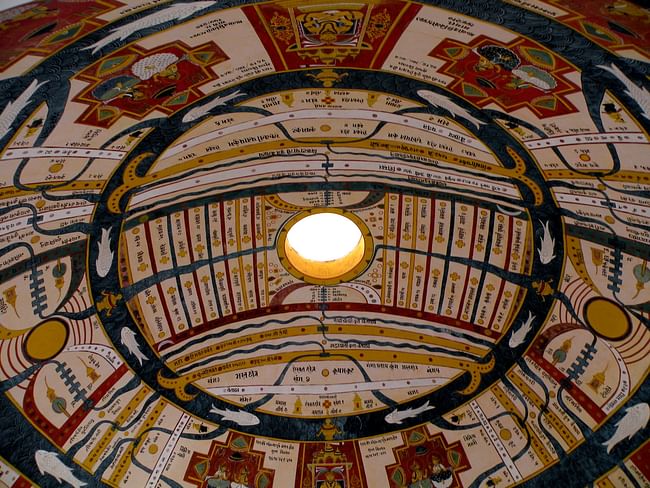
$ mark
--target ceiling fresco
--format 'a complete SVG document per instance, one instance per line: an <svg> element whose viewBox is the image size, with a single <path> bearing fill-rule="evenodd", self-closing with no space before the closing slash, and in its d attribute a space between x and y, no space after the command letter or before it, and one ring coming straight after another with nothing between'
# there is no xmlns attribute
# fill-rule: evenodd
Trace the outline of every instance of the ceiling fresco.
<svg viewBox="0 0 650 488"><path fill-rule="evenodd" d="M650 354L650 12L629 0L597 0L281 1L50 0L32 2L0 12L0 487L420 488L542 486L650 487L650 387L647 382ZM329 212L347 218L362 235L348 257L322 263L305 258L291 244L291 229L308 217Z"/></svg>

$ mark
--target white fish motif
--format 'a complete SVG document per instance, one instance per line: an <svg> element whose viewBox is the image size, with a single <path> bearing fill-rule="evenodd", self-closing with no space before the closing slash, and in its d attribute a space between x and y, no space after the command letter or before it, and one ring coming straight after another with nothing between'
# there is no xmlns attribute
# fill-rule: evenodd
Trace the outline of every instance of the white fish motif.
<svg viewBox="0 0 650 488"><path fill-rule="evenodd" d="M251 413L243 410L232 410L224 409L226 410L219 409L213 405L209 412L217 415L222 416L222 420L224 420L232 422L242 426L250 426L257 425L261 422L258 417Z"/></svg>
<svg viewBox="0 0 650 488"><path fill-rule="evenodd" d="M123 327L121 330L121 342L138 361L141 366L143 362L149 360L141 351L137 342L135 334L132 330L127 327Z"/></svg>
<svg viewBox="0 0 650 488"><path fill-rule="evenodd" d="M640 403L626 409L625 415L620 419L616 425L616 430L610 439L606 442L602 444L607 447L608 455L614 447L623 440L629 439L639 431L646 427L650 418L650 406L646 403Z"/></svg>
<svg viewBox="0 0 650 488"><path fill-rule="evenodd" d="M49 81L45 81L40 83L35 78L30 85L14 100L8 103L0 115L0 139L4 138L9 131L12 125L22 110L31 103L31 98L36 91Z"/></svg>
<svg viewBox="0 0 650 488"><path fill-rule="evenodd" d="M542 264L547 264L551 262L556 256L554 253L554 249L555 241L550 232L549 228L549 224L548 220L545 224L540 221L543 226L544 233L540 241L540 246L538 250L539 257Z"/></svg>
<svg viewBox="0 0 650 488"><path fill-rule="evenodd" d="M455 119L459 116L464 118L478 129L480 126L486 123L474 117L466 110L458 105L446 96L438 94L428 90L420 90L416 93L432 105L447 110L453 114Z"/></svg>
<svg viewBox="0 0 650 488"><path fill-rule="evenodd" d="M162 24L166 22L183 19L188 17L199 11L214 5L217 1L198 1L187 3L178 3L156 12L130 23L115 29L110 34L93 44L83 49L92 49L93 54L114 41L119 40L124 40L136 32L140 30Z"/></svg>
<svg viewBox="0 0 650 488"><path fill-rule="evenodd" d="M183 123L191 122L209 113L214 108L217 106L223 106L229 101L241 96L245 96L245 93L240 93L240 89L230 94L222 97L218 97L203 105L191 109L185 114L182 120Z"/></svg>
<svg viewBox="0 0 650 488"><path fill-rule="evenodd" d="M37 450L34 455L36 464L41 474L43 475L47 473L56 479L59 484L65 482L74 487L75 488L86 486L86 483L76 478L73 474L72 469L64 464L58 457L56 453L43 450Z"/></svg>
<svg viewBox="0 0 650 488"><path fill-rule="evenodd" d="M609 66L599 65L599 68L603 69L611 73L622 82L626 89L625 93L633 99L634 99L641 109L641 113L646 119L650 120L650 92L645 87L641 88L629 79L616 65L613 64Z"/></svg>
<svg viewBox="0 0 650 488"><path fill-rule="evenodd" d="M111 268L113 260L114 253L110 248L111 239L110 236L111 227L107 229L102 229L102 235L100 241L97 243L98 247L98 256L96 260L96 269L99 276L103 278L107 275Z"/></svg>
<svg viewBox="0 0 650 488"><path fill-rule="evenodd" d="M411 408L400 411L396 409L391 412L385 416L385 422L392 424L401 424L404 419L417 416L424 412L429 410L433 410L435 407L429 405L429 400L426 403L419 407L415 408Z"/></svg>
<svg viewBox="0 0 650 488"><path fill-rule="evenodd" d="M530 331L532 327L532 323L536 316L529 311L528 318L521 325L517 330L513 332L509 340L509 345L511 348L515 348L524 342L527 335Z"/></svg>

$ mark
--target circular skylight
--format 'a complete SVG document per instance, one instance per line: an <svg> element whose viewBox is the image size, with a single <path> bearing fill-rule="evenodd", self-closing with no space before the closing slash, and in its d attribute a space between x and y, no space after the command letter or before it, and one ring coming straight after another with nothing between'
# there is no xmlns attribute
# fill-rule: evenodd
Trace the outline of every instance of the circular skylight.
<svg viewBox="0 0 650 488"><path fill-rule="evenodd" d="M337 260L345 257L357 247L362 237L361 231L354 222L341 214L324 212L310 215L302 219L292 226L287 235L287 242L302 258L313 261L326 262Z"/></svg>
<svg viewBox="0 0 650 488"><path fill-rule="evenodd" d="M352 212L335 208L323 208L306 210L298 213L286 222L278 238L278 253L281 263L294 277L311 284L331 285L352 280L364 270L371 259L373 249L370 232L364 222Z"/></svg>

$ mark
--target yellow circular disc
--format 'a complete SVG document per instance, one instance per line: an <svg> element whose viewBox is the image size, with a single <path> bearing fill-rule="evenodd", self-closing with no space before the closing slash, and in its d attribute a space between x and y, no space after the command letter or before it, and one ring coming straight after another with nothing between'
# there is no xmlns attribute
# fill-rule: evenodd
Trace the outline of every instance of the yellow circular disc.
<svg viewBox="0 0 650 488"><path fill-rule="evenodd" d="M320 126L321 131L326 132L330 131L331 130L331 126L327 125L328 124L324 124Z"/></svg>
<svg viewBox="0 0 650 488"><path fill-rule="evenodd" d="M30 331L25 340L24 349L27 356L34 361L43 361L51 359L57 356L66 345L69 333L67 325L59 319L49 319L39 324Z"/></svg>
<svg viewBox="0 0 650 488"><path fill-rule="evenodd" d="M149 453L152 454L156 454L158 451L158 446L155 444L151 444L148 449Z"/></svg>
<svg viewBox="0 0 650 488"><path fill-rule="evenodd" d="M323 369L321 373L323 377L328 377L330 373L328 369Z"/></svg>
<svg viewBox="0 0 650 488"><path fill-rule="evenodd" d="M585 304L583 314L587 324L597 335L610 340L620 340L627 336L631 330L631 323L629 317L620 305L608 299L600 297L596 297L591 299Z"/></svg>
<svg viewBox="0 0 650 488"><path fill-rule="evenodd" d="M63 168L63 164L59 163L54 163L56 164L52 164L49 168L49 171L52 173L58 173Z"/></svg>
<svg viewBox="0 0 650 488"><path fill-rule="evenodd" d="M500 430L499 434L501 438L502 439L506 441L510 440L512 436L510 429L504 428Z"/></svg>

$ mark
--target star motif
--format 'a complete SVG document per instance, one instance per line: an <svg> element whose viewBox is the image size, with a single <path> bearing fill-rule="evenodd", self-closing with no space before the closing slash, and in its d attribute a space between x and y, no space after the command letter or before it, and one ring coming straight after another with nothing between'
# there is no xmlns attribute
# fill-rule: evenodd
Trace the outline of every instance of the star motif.
<svg viewBox="0 0 650 488"><path fill-rule="evenodd" d="M177 291L175 287L172 286L167 289L167 294L169 295L173 295Z"/></svg>
<svg viewBox="0 0 650 488"><path fill-rule="evenodd" d="M156 302L156 298L153 296L149 296L146 301L147 304L152 305Z"/></svg>
<svg viewBox="0 0 650 488"><path fill-rule="evenodd" d="M143 262L138 266L138 270L141 272L143 272L147 270L149 266L145 263Z"/></svg>

